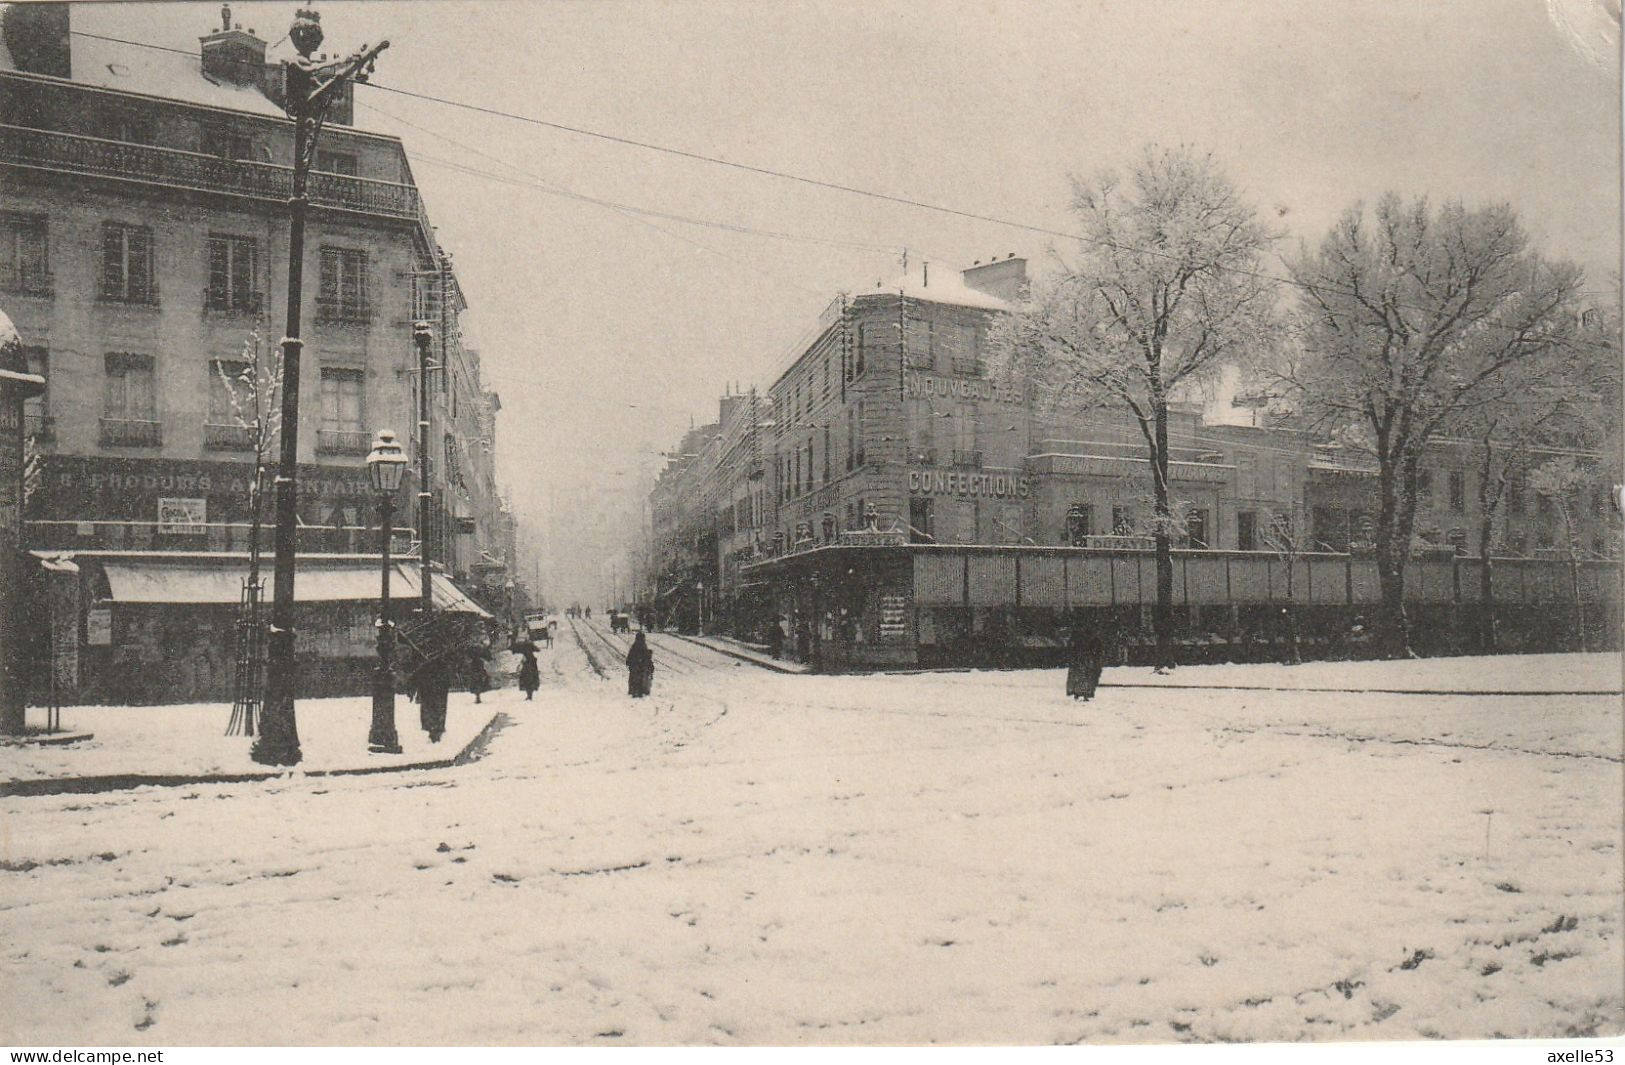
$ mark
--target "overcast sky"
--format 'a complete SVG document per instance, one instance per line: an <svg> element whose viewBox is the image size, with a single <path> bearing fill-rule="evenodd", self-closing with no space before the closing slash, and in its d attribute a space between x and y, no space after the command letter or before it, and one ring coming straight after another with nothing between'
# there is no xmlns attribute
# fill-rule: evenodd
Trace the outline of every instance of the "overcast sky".
<svg viewBox="0 0 1625 1065"><path fill-rule="evenodd" d="M1145 0L746 2L328 2L319 3L329 52L388 37L375 80L391 86L1039 226L1067 229L1067 174L1127 163L1145 142L1188 143L1212 152L1260 208L1298 239L1317 240L1342 208L1387 190L1514 204L1546 252L1580 261L1600 288L1620 261L1620 112L1617 0L1341 0ZM829 298L897 275L901 248L943 270L1011 252L1041 260L1051 238L486 116L371 89L358 89L358 125L402 135L444 245L453 252L472 307L468 329L501 396L499 472L522 512L537 516L551 485L589 484L609 492L650 468L690 422L711 420L726 382L767 385L772 369ZM217 24L218 3L76 6L74 27L188 48ZM558 195L557 190L815 239L789 240L640 217ZM274 42L286 32L295 3L233 3L234 18Z"/></svg>

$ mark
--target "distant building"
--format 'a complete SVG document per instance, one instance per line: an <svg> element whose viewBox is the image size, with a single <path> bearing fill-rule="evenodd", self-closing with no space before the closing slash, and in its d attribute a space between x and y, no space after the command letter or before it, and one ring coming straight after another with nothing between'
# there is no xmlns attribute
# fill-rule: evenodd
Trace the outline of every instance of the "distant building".
<svg viewBox="0 0 1625 1065"><path fill-rule="evenodd" d="M757 639L776 618L795 648L832 667L1022 659L1056 649L1071 609L1107 610L1112 626L1137 635L1147 626L1154 589L1150 565L1152 503L1147 443L1137 423L1115 408L1075 416L1052 412L988 375L989 329L1026 289L1025 261L1011 256L957 272L921 268L888 285L831 301L807 343L765 391L724 397L717 423L689 432L650 497L659 618L681 627L695 627L702 607L711 627ZM1289 594L1344 611L1366 587L1348 557L1317 561L1317 580L1289 584L1281 559L1311 552L1347 552L1350 516L1371 505L1370 471L1339 464L1301 430L1206 423L1196 405L1175 403L1170 410L1170 496L1179 558L1175 601L1183 624L1208 634L1258 631L1278 624L1279 600ZM1418 522L1419 532L1453 544L1471 515L1466 475L1450 446L1442 446Z"/></svg>
<svg viewBox="0 0 1625 1065"><path fill-rule="evenodd" d="M68 4L22 4L0 8L0 296L49 388L27 411L28 430L46 463L26 510L29 547L73 560L81 587L57 596L59 684L88 698L218 698L232 674L230 624L249 540L253 449L224 378L238 376L253 332L266 358L276 350L284 322L293 127L280 108L282 68L258 33L227 21L201 30L197 54L185 55L70 34ZM376 508L364 463L377 429L390 428L413 448L417 381L412 322L430 320L442 374L433 375L433 475L440 505L420 531L411 483L403 488L397 513L402 551L423 533L451 576L470 578L504 565L493 468L495 396L482 390L477 356L462 349L457 322L465 298L434 233L399 139L355 128L348 86L328 114L310 183L312 205L305 246L298 549L334 557L296 582L302 603L337 596L299 632L306 690L352 689L363 683L374 649L366 581L333 574L376 572Z"/></svg>

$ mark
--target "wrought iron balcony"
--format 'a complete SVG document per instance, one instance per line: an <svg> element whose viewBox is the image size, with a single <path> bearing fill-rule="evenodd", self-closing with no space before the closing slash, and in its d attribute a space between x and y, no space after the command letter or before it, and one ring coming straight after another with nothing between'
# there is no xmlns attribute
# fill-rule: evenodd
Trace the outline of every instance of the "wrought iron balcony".
<svg viewBox="0 0 1625 1065"><path fill-rule="evenodd" d="M218 451L253 451L255 447L255 428L229 423L204 423L204 447L209 450Z"/></svg>
<svg viewBox="0 0 1625 1065"><path fill-rule="evenodd" d="M365 455L370 452L372 445L372 437L365 431L319 429L317 439L317 452L323 454L346 455Z"/></svg>
<svg viewBox="0 0 1625 1065"><path fill-rule="evenodd" d="M371 319L372 313L370 302L364 298L336 299L325 297L317 297L317 322L332 323L342 323L346 322L363 323Z"/></svg>
<svg viewBox="0 0 1625 1065"><path fill-rule="evenodd" d="M292 193L292 167L249 160L224 159L207 154L10 125L0 125L0 164L46 171L132 181L177 188L238 195L284 203ZM427 228L428 221L415 186L315 171L309 175L308 194L314 206L415 220Z"/></svg>
<svg viewBox="0 0 1625 1065"><path fill-rule="evenodd" d="M21 295L43 297L51 297L54 293L54 276L50 271L42 269L21 268L0 273L0 290Z"/></svg>
<svg viewBox="0 0 1625 1065"><path fill-rule="evenodd" d="M32 549L79 549L219 551L248 553L253 537L253 527L247 523L202 522L186 525L148 521L67 520L29 520L24 523L25 545ZM375 526L338 526L300 525L295 529L298 552L376 555L379 547L379 529ZM409 527L392 527L391 552L400 558L416 554L416 531ZM273 549L274 523L267 519L259 528L260 549L266 553Z"/></svg>
<svg viewBox="0 0 1625 1065"><path fill-rule="evenodd" d="M262 294L257 292L227 292L205 287L203 297L203 310L210 315L258 315L264 309L264 299Z"/></svg>
<svg viewBox="0 0 1625 1065"><path fill-rule="evenodd" d="M100 421L100 444L105 447L157 447L161 445L161 422L155 420L102 417Z"/></svg>

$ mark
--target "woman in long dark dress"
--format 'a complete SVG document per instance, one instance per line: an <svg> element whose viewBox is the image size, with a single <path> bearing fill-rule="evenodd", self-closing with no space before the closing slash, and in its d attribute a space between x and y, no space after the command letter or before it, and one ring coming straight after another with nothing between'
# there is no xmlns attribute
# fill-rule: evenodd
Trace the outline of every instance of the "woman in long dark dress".
<svg viewBox="0 0 1625 1065"><path fill-rule="evenodd" d="M1072 635L1070 661L1066 685L1066 694L1074 698L1088 700L1094 695L1103 670L1104 660L1104 647L1099 635L1092 627L1080 625L1075 627Z"/></svg>
<svg viewBox="0 0 1625 1065"><path fill-rule="evenodd" d="M519 673L519 686L524 691L526 700L530 701L539 686L539 670L534 645L529 645L521 648L520 652L522 656L521 667Z"/></svg>
<svg viewBox="0 0 1625 1065"><path fill-rule="evenodd" d="M653 666L652 653L648 647L644 632L638 631L625 659L628 669L628 691L632 697L643 697L649 695L652 687Z"/></svg>

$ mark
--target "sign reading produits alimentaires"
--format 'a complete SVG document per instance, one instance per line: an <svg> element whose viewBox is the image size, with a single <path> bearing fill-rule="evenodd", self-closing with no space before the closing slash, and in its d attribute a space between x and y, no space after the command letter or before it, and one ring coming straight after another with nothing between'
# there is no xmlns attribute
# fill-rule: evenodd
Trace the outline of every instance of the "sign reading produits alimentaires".
<svg viewBox="0 0 1625 1065"><path fill-rule="evenodd" d="M908 490L916 494L941 494L971 497L1010 498L1027 498L1031 489L1029 478L1014 474L934 470L909 470L907 476Z"/></svg>

